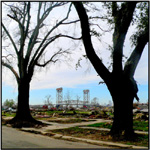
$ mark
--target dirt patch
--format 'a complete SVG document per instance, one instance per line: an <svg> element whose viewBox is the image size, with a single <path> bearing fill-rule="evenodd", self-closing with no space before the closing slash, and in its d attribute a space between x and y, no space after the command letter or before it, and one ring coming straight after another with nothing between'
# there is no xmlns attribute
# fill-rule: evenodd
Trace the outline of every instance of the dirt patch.
<svg viewBox="0 0 150 150"><path fill-rule="evenodd" d="M52 119L46 120L49 122L53 122L65 124L68 123L76 123L85 122L96 121L94 120L84 119L80 119L76 118L78 119L55 119L57 120Z"/></svg>
<svg viewBox="0 0 150 150"><path fill-rule="evenodd" d="M82 129L78 127L71 127L73 128L61 129L53 130L54 133L62 134L63 135L77 137L89 139L95 140L108 141L118 143L118 142L121 143L129 145L144 146L148 147L148 135L143 135L137 134L135 139L129 141L123 138L123 137L117 140L112 139L112 137L110 136L108 131L102 131L91 129Z"/></svg>
<svg viewBox="0 0 150 150"><path fill-rule="evenodd" d="M50 124L43 123L39 121L35 120L35 122L25 121L19 121L13 122L13 120L12 119L8 119L6 120L2 118L2 125L5 125L16 128L26 127L30 127L39 128L45 127Z"/></svg>

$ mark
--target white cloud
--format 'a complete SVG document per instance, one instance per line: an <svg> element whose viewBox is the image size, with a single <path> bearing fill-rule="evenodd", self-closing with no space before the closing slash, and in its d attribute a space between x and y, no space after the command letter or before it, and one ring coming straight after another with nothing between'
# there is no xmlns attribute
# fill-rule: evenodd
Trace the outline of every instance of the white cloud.
<svg viewBox="0 0 150 150"><path fill-rule="evenodd" d="M148 84L148 45L145 46L145 47L142 55L136 70L135 73L135 80L140 84Z"/></svg>
<svg viewBox="0 0 150 150"><path fill-rule="evenodd" d="M89 67L85 65L81 66L83 67L78 69L79 70L75 70L75 66L71 65L74 67L70 68L64 64L59 67L55 66L57 67L52 66L49 71L46 72L48 73L42 72L38 73L35 78L34 77L31 83L31 89L39 89L50 88L67 87L75 88L78 85L83 84L87 84L91 82L98 81L101 79L97 76L97 74L93 68L92 68L91 72L85 73L86 67Z"/></svg>
<svg viewBox="0 0 150 150"><path fill-rule="evenodd" d="M142 67L138 69L137 70L135 73L135 79L138 83L139 84L148 84L148 68L147 67L143 67L142 69Z"/></svg>
<svg viewBox="0 0 150 150"><path fill-rule="evenodd" d="M92 83L93 82L97 82L97 83L101 80L99 76L97 76L97 74L92 65L88 66L90 65L84 60L81 61L81 64L82 68L79 68L77 71L75 68L75 64L77 61L79 53L77 53L72 56L74 59L74 61L69 62L70 66L68 66L64 63L61 63L59 67L59 65L52 65L46 69L42 67L40 72L35 72L35 76L34 74L33 79L31 82L31 89L44 89L49 88L68 87L74 88L79 85L84 84ZM147 52L145 49L142 56L135 73L135 79L138 83L139 84L147 84L148 82L148 65ZM10 71L6 71L6 68L3 72L2 81L3 81L3 85L9 85L15 88L16 91L17 89L17 84L15 80L15 78ZM105 60L107 61L107 59L108 59L106 55L103 55ZM86 72L87 68L91 68L89 72Z"/></svg>

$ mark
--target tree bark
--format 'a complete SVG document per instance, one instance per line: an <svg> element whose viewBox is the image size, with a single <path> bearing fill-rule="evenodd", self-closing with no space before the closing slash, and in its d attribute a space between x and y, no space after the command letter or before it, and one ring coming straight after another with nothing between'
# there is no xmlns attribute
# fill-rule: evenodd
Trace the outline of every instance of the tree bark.
<svg viewBox="0 0 150 150"><path fill-rule="evenodd" d="M128 95L128 99L122 97L122 99L120 100L117 98L113 99L114 105L114 117L113 124L110 134L111 132L111 135L115 137L117 135L119 136L123 134L123 131L125 135L129 137L133 135L134 135L133 124L133 114L132 109L133 105L133 101L132 97Z"/></svg>
<svg viewBox="0 0 150 150"><path fill-rule="evenodd" d="M15 127L31 127L35 125L36 124L42 124L41 122L34 119L31 115L29 105L29 95L30 87L30 83L27 77L25 77L19 80L21 81L18 84L18 103L16 115L13 119L8 122L13 125Z"/></svg>
<svg viewBox="0 0 150 150"><path fill-rule="evenodd" d="M18 119L24 119L26 120L31 119L30 111L29 106L29 87L30 89L29 81L25 78L21 80L18 86L18 107L16 117L18 117Z"/></svg>
<svg viewBox="0 0 150 150"><path fill-rule="evenodd" d="M110 134L114 137L117 138L117 137L121 137L121 135L125 135L125 137L129 138L134 136L133 123L133 101L137 90L135 87L134 83L130 78L123 76L120 79L115 77L115 78L111 84L111 87L109 87L109 90L111 94L114 105L114 115L113 126L112 126Z"/></svg>

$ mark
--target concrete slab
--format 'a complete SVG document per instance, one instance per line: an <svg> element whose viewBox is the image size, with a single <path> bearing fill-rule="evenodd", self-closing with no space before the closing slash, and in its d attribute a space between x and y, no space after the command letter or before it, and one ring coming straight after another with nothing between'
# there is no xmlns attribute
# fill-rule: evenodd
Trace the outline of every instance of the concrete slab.
<svg viewBox="0 0 150 150"><path fill-rule="evenodd" d="M91 140L89 139L79 138L71 136L64 136L60 134L56 134L50 137L52 137L58 139L60 139L72 141L80 141L88 143L93 144L104 146L116 147L128 149L148 149L148 147L138 146L132 145L128 145L120 143L110 142L105 141ZM27 128L23 128L20 130L25 131L31 131L29 132L33 131L37 131L36 129L30 128L31 129ZM44 134L49 133L49 132L44 131ZM43 131L41 131L41 134L43 134ZM39 133L39 130L38 131Z"/></svg>

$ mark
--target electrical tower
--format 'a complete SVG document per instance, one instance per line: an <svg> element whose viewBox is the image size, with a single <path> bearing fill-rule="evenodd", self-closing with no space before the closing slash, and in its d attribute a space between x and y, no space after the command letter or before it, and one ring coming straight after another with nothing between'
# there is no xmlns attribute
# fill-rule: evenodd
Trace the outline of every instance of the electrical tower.
<svg viewBox="0 0 150 150"><path fill-rule="evenodd" d="M91 91L87 90L83 90L83 104L89 104L90 102L90 96L89 92Z"/></svg>
<svg viewBox="0 0 150 150"><path fill-rule="evenodd" d="M56 91L56 104L61 104L63 100L63 91L62 93L63 89L64 88L57 88Z"/></svg>

